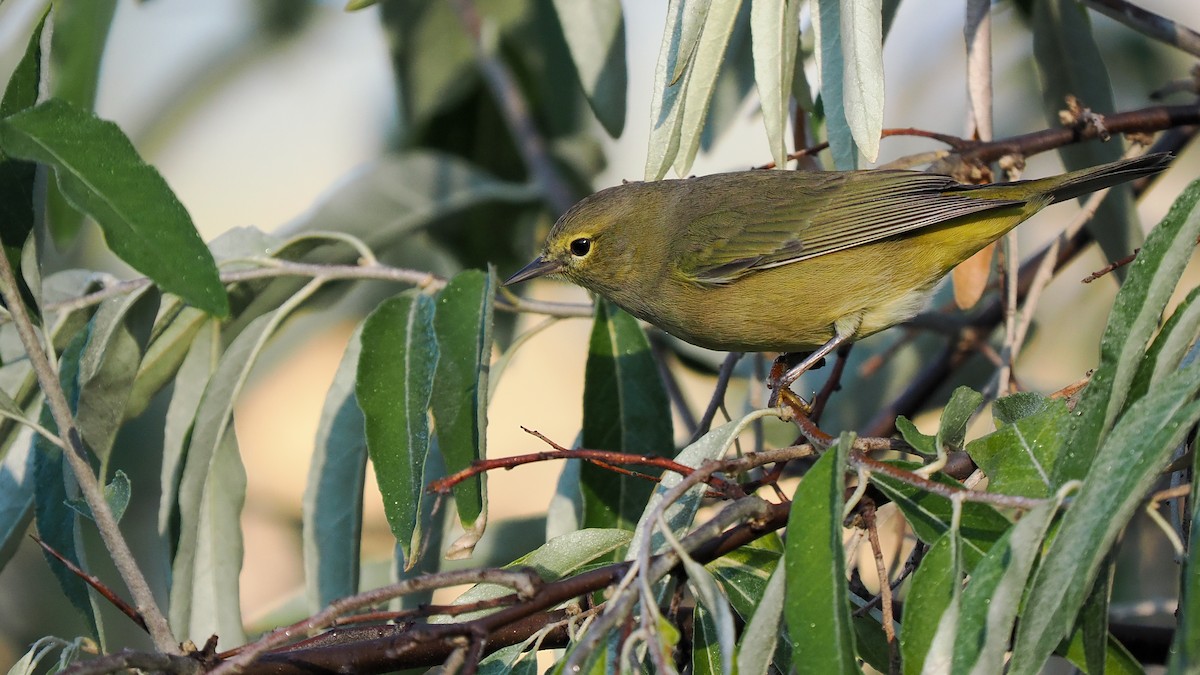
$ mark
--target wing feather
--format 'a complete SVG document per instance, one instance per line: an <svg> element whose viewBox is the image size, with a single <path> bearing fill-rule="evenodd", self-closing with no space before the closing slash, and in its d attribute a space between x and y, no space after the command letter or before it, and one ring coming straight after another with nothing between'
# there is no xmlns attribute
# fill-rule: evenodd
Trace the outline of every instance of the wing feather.
<svg viewBox="0 0 1200 675"><path fill-rule="evenodd" d="M682 212L703 212L683 225L688 243L677 255L678 268L687 278L702 284L727 284L750 272L794 263L983 212L1022 205L1024 201L967 196L969 189L946 176L910 171L866 171L839 173L765 171L737 174L747 185L730 184L727 173L717 196L709 196L703 209L693 204L682 205ZM699 184L717 176L691 179Z"/></svg>

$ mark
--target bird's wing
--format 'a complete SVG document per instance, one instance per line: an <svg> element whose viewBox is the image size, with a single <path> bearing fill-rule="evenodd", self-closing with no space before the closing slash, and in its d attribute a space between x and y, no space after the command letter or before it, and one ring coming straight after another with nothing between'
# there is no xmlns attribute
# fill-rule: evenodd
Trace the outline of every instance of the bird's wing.
<svg viewBox="0 0 1200 675"><path fill-rule="evenodd" d="M919 172L879 170L841 173L747 172L745 185L731 190L685 225L687 245L677 248L677 268L688 280L705 284L726 284L752 271L779 266L854 247L985 211L1022 205L1024 201L967 196L971 189L946 176Z"/></svg>

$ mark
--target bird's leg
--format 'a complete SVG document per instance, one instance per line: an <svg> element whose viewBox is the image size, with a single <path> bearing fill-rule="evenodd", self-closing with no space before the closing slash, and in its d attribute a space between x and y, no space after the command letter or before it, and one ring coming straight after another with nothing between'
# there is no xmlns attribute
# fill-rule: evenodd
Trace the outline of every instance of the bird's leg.
<svg viewBox="0 0 1200 675"><path fill-rule="evenodd" d="M854 331L844 332L837 330L832 338L816 350L806 356L803 360L780 375L776 370L781 370L786 364L782 355L773 365L769 385L773 390L770 402L772 406L776 404L782 391L788 389L804 373L812 368L825 357L850 340Z"/></svg>

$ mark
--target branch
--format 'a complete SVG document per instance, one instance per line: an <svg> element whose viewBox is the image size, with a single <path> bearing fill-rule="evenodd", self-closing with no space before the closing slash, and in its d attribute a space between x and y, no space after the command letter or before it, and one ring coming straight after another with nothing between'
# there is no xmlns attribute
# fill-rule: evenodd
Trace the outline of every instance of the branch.
<svg viewBox="0 0 1200 675"><path fill-rule="evenodd" d="M1123 0L1083 0L1087 6L1151 38L1184 51L1200 59L1200 34L1171 20Z"/></svg>
<svg viewBox="0 0 1200 675"><path fill-rule="evenodd" d="M154 597L152 592L120 530L87 457L87 452L60 382L57 370L50 360L32 322L20 295L14 273L7 256L0 254L0 293L9 311L60 435L69 446L63 453L93 515L94 522L119 574L132 595L139 613L143 617L156 649L169 655L181 655L180 647Z"/></svg>

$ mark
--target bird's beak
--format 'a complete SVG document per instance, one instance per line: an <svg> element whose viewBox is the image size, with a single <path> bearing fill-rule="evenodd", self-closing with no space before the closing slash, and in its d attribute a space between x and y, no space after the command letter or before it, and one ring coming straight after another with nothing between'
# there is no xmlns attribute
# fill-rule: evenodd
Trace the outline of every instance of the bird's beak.
<svg viewBox="0 0 1200 675"><path fill-rule="evenodd" d="M561 270L562 266L561 262L547 259L543 256L539 256L523 268L507 279L503 285L507 286L538 277L552 274Z"/></svg>

